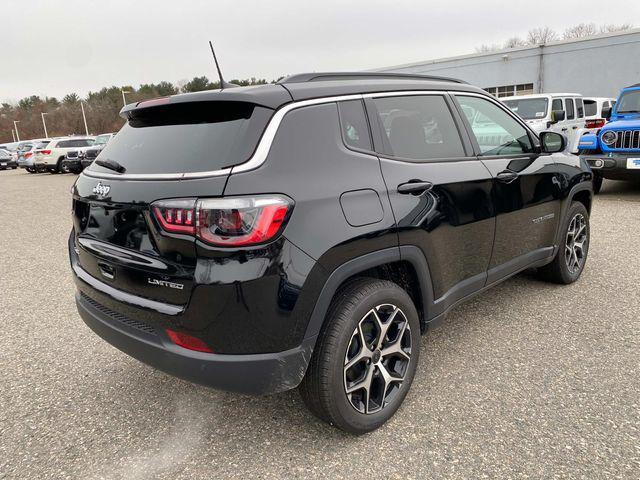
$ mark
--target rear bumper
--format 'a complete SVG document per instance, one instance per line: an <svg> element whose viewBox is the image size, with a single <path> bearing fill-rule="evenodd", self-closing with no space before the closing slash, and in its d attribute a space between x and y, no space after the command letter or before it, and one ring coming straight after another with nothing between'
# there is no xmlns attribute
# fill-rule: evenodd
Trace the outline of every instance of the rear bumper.
<svg viewBox="0 0 640 480"><path fill-rule="evenodd" d="M634 169L628 168L628 158L640 159L640 152L628 154L615 154L583 155L582 157L589 165L594 173L598 174L604 178L615 180L640 180L640 168Z"/></svg>
<svg viewBox="0 0 640 480"><path fill-rule="evenodd" d="M6 160L8 161L0 161L0 169L4 169L15 168L17 167L17 163L15 161L11 160Z"/></svg>
<svg viewBox="0 0 640 480"><path fill-rule="evenodd" d="M283 352L263 354L232 355L203 353L182 348L172 343L164 331L111 311L79 291L76 295L77 308L84 322L98 335L115 347L140 361L174 376L220 390L257 395L281 392L297 387L304 376L315 342L315 337L306 339L300 346Z"/></svg>

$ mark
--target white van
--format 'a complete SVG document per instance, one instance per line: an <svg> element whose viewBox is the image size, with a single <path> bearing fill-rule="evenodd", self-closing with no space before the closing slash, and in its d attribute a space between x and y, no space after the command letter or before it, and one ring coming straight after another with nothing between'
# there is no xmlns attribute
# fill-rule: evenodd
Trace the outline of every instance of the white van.
<svg viewBox="0 0 640 480"><path fill-rule="evenodd" d="M523 118L535 132L552 131L563 134L567 137L567 152L578 153L578 133L583 133L585 125L585 115L584 98L578 93L552 93L550 94L540 94L506 97L500 99L513 111Z"/></svg>

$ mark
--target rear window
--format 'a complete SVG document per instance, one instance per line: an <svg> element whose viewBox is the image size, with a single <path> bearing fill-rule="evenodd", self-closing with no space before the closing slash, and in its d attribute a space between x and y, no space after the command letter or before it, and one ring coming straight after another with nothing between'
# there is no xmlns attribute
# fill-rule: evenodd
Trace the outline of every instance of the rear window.
<svg viewBox="0 0 640 480"><path fill-rule="evenodd" d="M47 141L43 141L39 142L35 145L34 149L42 149L46 147L50 142L48 139Z"/></svg>
<svg viewBox="0 0 640 480"><path fill-rule="evenodd" d="M88 146L93 145L94 141L91 139L75 139L71 140L62 140L57 143L56 148L73 148L84 147Z"/></svg>
<svg viewBox="0 0 640 480"><path fill-rule="evenodd" d="M243 102L192 102L158 106L133 111L128 122L107 144L100 154L100 158L113 160L125 167L128 174L190 173L216 170L243 163L251 157L274 110ZM89 169L97 172L114 173L94 163Z"/></svg>
<svg viewBox="0 0 640 480"><path fill-rule="evenodd" d="M585 116L588 117L597 115L597 102L594 100L584 100L584 104Z"/></svg>

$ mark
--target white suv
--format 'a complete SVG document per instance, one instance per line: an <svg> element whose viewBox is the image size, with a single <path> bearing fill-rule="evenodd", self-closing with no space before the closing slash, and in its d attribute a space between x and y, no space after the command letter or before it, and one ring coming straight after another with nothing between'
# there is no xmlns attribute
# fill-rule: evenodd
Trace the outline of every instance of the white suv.
<svg viewBox="0 0 640 480"><path fill-rule="evenodd" d="M577 153L578 140L585 126L585 115L584 98L578 93L551 93L549 94L540 94L506 97L500 99L513 111L523 118L536 133L544 131L554 131L567 136L567 152Z"/></svg>
<svg viewBox="0 0 640 480"><path fill-rule="evenodd" d="M40 172L47 171L51 173L56 173L61 172L61 164L66 155L69 150L92 146L95 140L95 137L62 137L54 139L48 144L46 148L35 151L34 160L36 171Z"/></svg>

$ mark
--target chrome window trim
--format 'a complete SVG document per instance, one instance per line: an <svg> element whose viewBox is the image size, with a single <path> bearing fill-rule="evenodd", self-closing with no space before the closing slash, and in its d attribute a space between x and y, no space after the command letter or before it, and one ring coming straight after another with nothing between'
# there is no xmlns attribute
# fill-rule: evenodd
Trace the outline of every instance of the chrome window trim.
<svg viewBox="0 0 640 480"><path fill-rule="evenodd" d="M80 174L88 177L100 179L114 179L139 181L152 180L185 180L224 176L231 174L251 171L260 167L266 160L278 130L285 116L293 110L310 106L352 100L361 100L365 98L372 98L398 96L459 94L476 96L493 100L489 94L485 95L471 92L442 90L409 90L405 91L397 91L361 94L354 94L326 97L297 101L285 105L276 110L269 122L253 154L248 161L238 165L218 170L184 173L129 174L124 174L93 172L89 167ZM502 108L507 108L499 104Z"/></svg>

